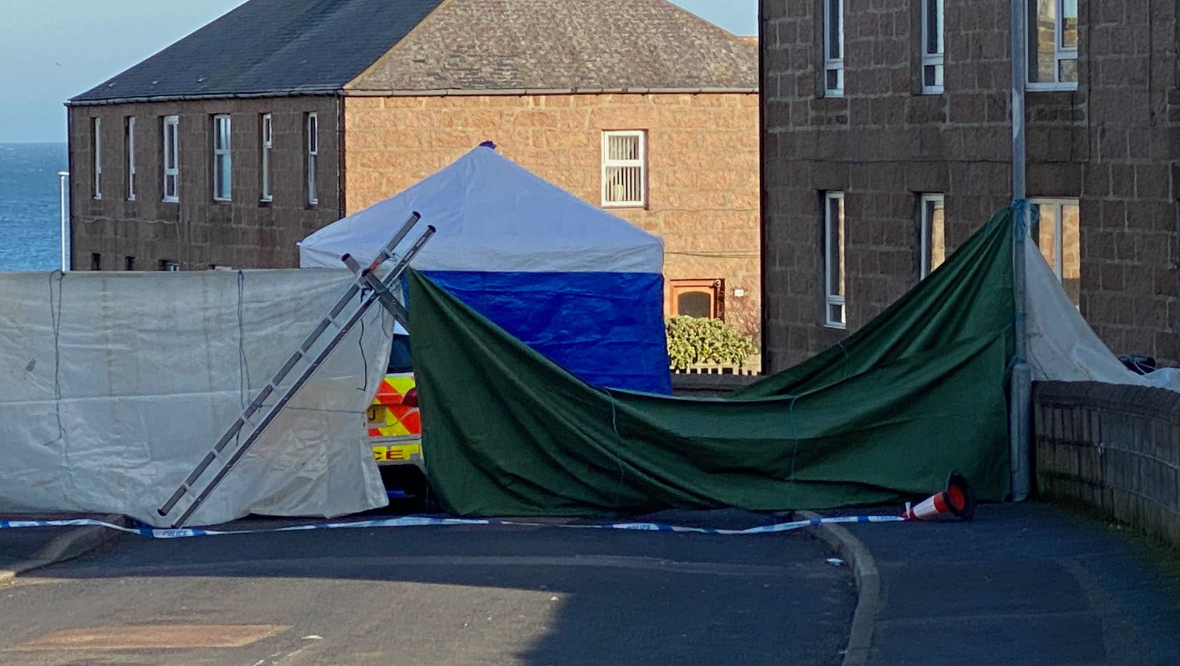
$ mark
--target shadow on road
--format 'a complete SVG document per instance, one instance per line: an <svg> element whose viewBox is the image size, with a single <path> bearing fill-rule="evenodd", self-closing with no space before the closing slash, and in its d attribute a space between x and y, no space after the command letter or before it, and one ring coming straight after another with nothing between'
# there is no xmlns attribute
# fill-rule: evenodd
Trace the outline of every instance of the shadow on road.
<svg viewBox="0 0 1180 666"><path fill-rule="evenodd" d="M305 625L309 633L323 633L324 613L335 615L338 632L384 632L408 639L403 655L431 662L449 649L487 652L470 662L454 656L454 663L503 663L505 658L527 665L652 664L839 664L857 594L849 570L826 562L831 554L823 544L800 533L741 537L540 527L462 526L269 533L162 541L128 536L89 556L43 571L39 576L78 581L79 586L30 586L30 604L42 593L47 607L67 600L52 598L57 588L73 600L112 594L151 599L149 604L106 608L105 613L133 623L217 608L206 620L230 619ZM766 520L760 517L711 516L664 516L658 518L746 527Z"/></svg>

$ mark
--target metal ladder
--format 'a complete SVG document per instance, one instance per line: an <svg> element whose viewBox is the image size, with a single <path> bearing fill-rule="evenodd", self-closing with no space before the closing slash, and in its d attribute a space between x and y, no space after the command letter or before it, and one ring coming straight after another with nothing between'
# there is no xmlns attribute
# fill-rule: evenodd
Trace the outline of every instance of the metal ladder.
<svg viewBox="0 0 1180 666"><path fill-rule="evenodd" d="M267 384L258 393L185 480L157 511L160 516L166 517L186 495L193 494L197 483L214 462L221 462L222 466L195 496L194 500L173 524L174 529L183 527L225 477L375 302L379 300L402 325L408 328L408 316L406 310L394 297L389 289L405 271L411 261L437 230L430 225L382 280L375 273L379 266L394 256L394 251L421 218L416 211L406 221L368 267L363 267L348 254L341 259L356 275L354 282ZM320 352L313 357L311 351L316 342L331 327L336 327L337 331ZM361 299L355 311L342 322L337 319L359 292ZM292 384L284 389L279 386L301 362L307 363ZM227 451L230 442L243 432L245 436L235 450ZM272 405L265 405L265 400L276 394L280 397ZM251 419L260 413L258 421Z"/></svg>

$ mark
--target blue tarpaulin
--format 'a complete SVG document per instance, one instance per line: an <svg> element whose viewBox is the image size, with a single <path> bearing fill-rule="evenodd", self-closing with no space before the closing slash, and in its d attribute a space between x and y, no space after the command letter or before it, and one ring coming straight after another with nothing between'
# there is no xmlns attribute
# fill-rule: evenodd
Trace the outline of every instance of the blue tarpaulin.
<svg viewBox="0 0 1180 666"><path fill-rule="evenodd" d="M663 282L661 275L629 273L498 273L431 271L430 278L515 337L589 384L656 393L670 393L665 334L662 320L648 316L635 303L662 302Z"/></svg>

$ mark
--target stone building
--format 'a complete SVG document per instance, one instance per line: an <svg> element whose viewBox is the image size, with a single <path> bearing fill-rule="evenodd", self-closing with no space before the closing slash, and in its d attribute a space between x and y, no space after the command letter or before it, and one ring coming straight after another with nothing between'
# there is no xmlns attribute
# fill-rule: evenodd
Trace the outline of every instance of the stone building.
<svg viewBox="0 0 1180 666"><path fill-rule="evenodd" d="M1011 20L1008 0L760 0L763 67L764 342L771 369L788 366L837 342L907 291L1011 199ZM1177 362L1177 198L1180 194L1180 94L1177 63L1177 4L1132 0L1028 0L1027 191L1040 218L1032 236L1091 326L1116 353L1148 354L1169 365Z"/></svg>
<svg viewBox="0 0 1180 666"><path fill-rule="evenodd" d="M662 0L636 0L614 5L576 0L339 0L253 0L120 75L69 101L73 261L74 269L205 269L213 266L280 267L297 265L296 241L341 217L395 194L486 141L529 170L665 239L668 312L718 316L756 333L760 316L757 46Z"/></svg>

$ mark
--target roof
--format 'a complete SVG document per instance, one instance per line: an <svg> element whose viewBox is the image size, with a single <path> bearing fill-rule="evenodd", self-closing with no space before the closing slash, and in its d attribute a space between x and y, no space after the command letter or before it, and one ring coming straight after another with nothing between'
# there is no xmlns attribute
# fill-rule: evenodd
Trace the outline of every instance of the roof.
<svg viewBox="0 0 1180 666"><path fill-rule="evenodd" d="M349 90L387 92L435 91L558 90L756 90L758 85L758 46L664 0L448 0L362 76L348 85Z"/></svg>
<svg viewBox="0 0 1180 666"><path fill-rule="evenodd" d="M70 100L74 103L196 97L229 97L239 95L333 94L375 62L440 4L441 0L251 0L241 6L108 81Z"/></svg>
<svg viewBox="0 0 1180 666"><path fill-rule="evenodd" d="M664 0L449 0L252 0L130 69L71 100L70 104L172 99L325 94L560 91L757 90L758 46Z"/></svg>

